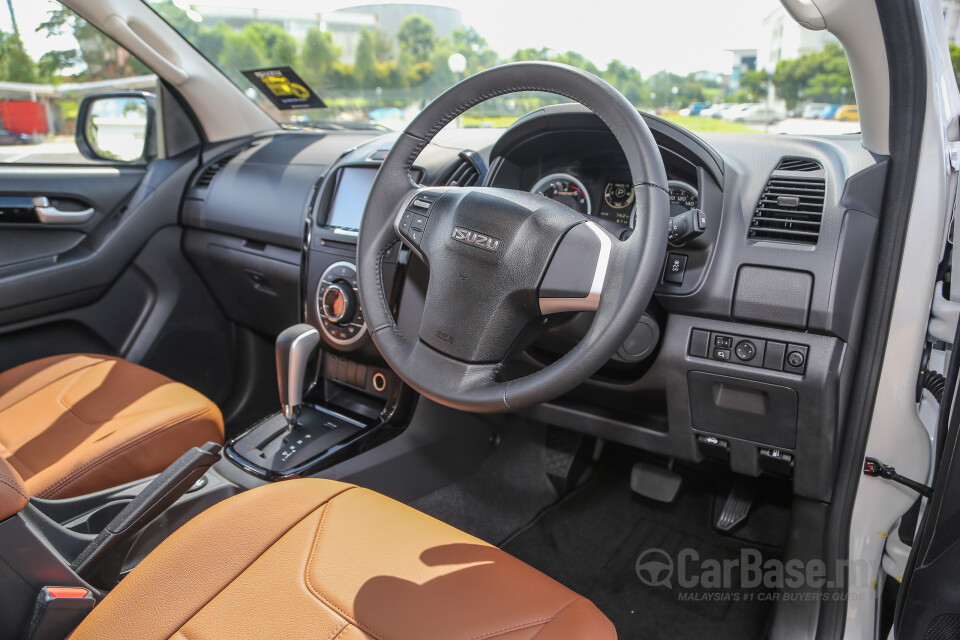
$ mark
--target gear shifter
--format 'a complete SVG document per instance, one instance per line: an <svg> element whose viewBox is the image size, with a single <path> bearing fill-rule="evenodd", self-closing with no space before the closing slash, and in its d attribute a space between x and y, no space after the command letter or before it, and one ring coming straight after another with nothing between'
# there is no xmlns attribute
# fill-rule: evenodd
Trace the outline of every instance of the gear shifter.
<svg viewBox="0 0 960 640"><path fill-rule="evenodd" d="M302 401L307 364L312 354L319 344L320 338L318 330L310 325L301 323L288 328L279 334L276 341L276 362L279 391L283 414L290 426L294 428Z"/></svg>

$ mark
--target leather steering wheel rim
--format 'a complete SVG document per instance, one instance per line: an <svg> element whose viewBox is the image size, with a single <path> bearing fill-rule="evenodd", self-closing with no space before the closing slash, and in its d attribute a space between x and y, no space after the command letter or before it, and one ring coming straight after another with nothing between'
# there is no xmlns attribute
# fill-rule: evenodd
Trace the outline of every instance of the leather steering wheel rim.
<svg viewBox="0 0 960 640"><path fill-rule="evenodd" d="M601 368L628 336L649 303L660 276L665 255L670 203L666 173L655 139L639 113L616 89L596 76L575 67L548 62L520 62L495 67L466 78L427 105L402 132L381 167L370 191L359 234L357 254L360 298L373 341L389 365L409 385L431 400L461 410L490 413L520 410L553 399L579 385ZM635 229L625 241L607 234L611 244L602 290L592 324L580 343L552 364L521 379L498 381L504 362L471 362L449 356L422 340L405 337L397 327L384 288L382 275L384 258L401 241L394 226L399 207L427 188L413 182L411 168L422 150L441 129L471 107L498 96L525 91L547 92L572 99L594 111L606 124L620 143L627 160L636 194Z"/></svg>

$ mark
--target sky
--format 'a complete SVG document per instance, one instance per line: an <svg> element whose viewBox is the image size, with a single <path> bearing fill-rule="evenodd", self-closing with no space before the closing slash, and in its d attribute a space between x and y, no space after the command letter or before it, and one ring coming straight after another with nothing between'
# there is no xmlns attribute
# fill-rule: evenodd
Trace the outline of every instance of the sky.
<svg viewBox="0 0 960 640"><path fill-rule="evenodd" d="M602 67L614 58L638 69L646 76L664 69L682 74L701 70L729 72L733 57L725 50L736 48L756 48L760 45L762 19L780 5L776 0L555 0L551 2L524 0L445 0L431 3L461 9L464 24L472 26L505 58L519 48L548 48L560 51L575 50ZM57 6L53 0L12 0L27 50L36 57L49 49L73 47L65 37L58 43L48 41L45 35L32 32L51 6ZM204 5L261 6L277 10L324 12L377 1L344 2L333 0L202 0ZM10 21L4 3L0 3L0 29L9 30Z"/></svg>

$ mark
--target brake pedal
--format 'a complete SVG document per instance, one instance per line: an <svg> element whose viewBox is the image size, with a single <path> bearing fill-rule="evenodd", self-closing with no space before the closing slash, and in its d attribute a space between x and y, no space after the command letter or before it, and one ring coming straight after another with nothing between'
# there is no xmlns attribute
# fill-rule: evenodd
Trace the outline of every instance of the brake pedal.
<svg viewBox="0 0 960 640"><path fill-rule="evenodd" d="M725 532L729 532L744 521L748 516L755 498L756 492L755 480L741 476L740 475L735 481L730 491L715 525L718 530Z"/></svg>
<svg viewBox="0 0 960 640"><path fill-rule="evenodd" d="M632 467L630 484L632 491L644 497L663 503L672 503L676 498L682 483L682 477L678 474L669 469L642 462L636 462Z"/></svg>

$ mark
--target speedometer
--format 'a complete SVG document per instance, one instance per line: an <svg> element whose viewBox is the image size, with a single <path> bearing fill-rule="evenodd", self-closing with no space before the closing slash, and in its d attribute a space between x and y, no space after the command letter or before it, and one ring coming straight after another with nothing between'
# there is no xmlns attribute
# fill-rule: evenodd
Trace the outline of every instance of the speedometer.
<svg viewBox="0 0 960 640"><path fill-rule="evenodd" d="M547 176L538 181L531 191L543 195L586 215L591 215L591 202L586 189L581 181L571 175L563 173L555 173Z"/></svg>
<svg viewBox="0 0 960 640"><path fill-rule="evenodd" d="M699 195L697 189L683 181L672 180L668 182L670 201L670 215L674 216L699 206Z"/></svg>

